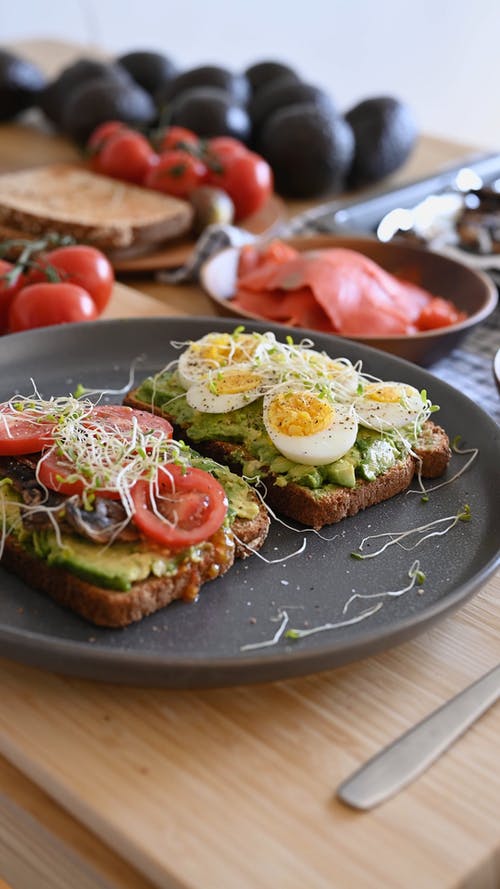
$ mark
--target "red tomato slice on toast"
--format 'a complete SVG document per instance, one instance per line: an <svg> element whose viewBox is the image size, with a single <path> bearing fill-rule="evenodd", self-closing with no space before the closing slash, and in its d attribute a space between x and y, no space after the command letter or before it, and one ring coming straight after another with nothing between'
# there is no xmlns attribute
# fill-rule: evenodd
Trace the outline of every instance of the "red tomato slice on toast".
<svg viewBox="0 0 500 889"><path fill-rule="evenodd" d="M191 467L182 467L175 464L168 464L160 469L156 485L142 480L136 484L131 493L135 509L134 521L137 526L146 536L171 549L180 549L209 539L221 526L227 511L227 498L223 487L213 476L203 470Z"/></svg>
<svg viewBox="0 0 500 889"><path fill-rule="evenodd" d="M53 440L52 432L54 423L45 421L39 414L27 410L17 411L8 404L2 404L0 408L0 456L14 456L32 453L36 453L49 446Z"/></svg>

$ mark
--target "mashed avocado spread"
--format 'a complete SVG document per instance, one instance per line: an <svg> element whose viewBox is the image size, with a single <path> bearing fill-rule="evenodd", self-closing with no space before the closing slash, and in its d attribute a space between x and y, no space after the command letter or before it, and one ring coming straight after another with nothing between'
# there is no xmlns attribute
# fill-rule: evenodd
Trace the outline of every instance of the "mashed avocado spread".
<svg viewBox="0 0 500 889"><path fill-rule="evenodd" d="M241 453L235 452L235 458L240 460L244 475L251 478L271 471L276 477L275 483L282 486L292 482L320 492L330 485L354 487L358 478L372 481L407 455L402 439L394 440L389 436L360 427L355 444L342 458L323 466L312 466L293 462L281 455L271 441L265 429L262 416L262 397L242 408L225 413L206 413L195 410L187 404L185 393L175 372L165 372L153 377L147 378L136 391L136 397L146 403L160 408L181 427L192 442L197 444L213 440L230 442L235 445L241 445ZM414 436L414 429L404 429L405 437L412 440Z"/></svg>

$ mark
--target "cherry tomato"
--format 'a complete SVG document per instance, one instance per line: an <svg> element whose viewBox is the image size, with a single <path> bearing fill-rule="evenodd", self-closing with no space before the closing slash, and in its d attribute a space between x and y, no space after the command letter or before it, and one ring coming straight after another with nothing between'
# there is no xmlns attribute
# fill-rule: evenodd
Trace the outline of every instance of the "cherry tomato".
<svg viewBox="0 0 500 889"><path fill-rule="evenodd" d="M69 496L82 494L89 486L88 480L79 474L73 463L64 456L58 454L54 449L44 454L38 464L37 472L39 481L49 489ZM119 500L121 495L116 489L99 486L96 491L99 495L108 499Z"/></svg>
<svg viewBox="0 0 500 889"><path fill-rule="evenodd" d="M273 188L273 174L270 166L263 158L256 154L247 150L227 158L223 161L224 169L219 174L213 170L209 172L209 181L226 191L232 199L235 206L235 219L242 219L259 210L264 204L272 192Z"/></svg>
<svg viewBox="0 0 500 889"><path fill-rule="evenodd" d="M116 133L125 129L127 129L123 122L115 120L111 120L100 124L91 134L87 142L87 148L88 152L94 155L100 152L107 140Z"/></svg>
<svg viewBox="0 0 500 889"><path fill-rule="evenodd" d="M142 183L146 175L157 162L157 156L147 139L139 133L125 129L117 131L106 140L100 152L96 155L94 169L99 173L138 184Z"/></svg>
<svg viewBox="0 0 500 889"><path fill-rule="evenodd" d="M11 456L38 452L52 443L53 439L52 433L54 422L47 422L35 412L27 410L17 411L8 404L1 404L0 409L0 456Z"/></svg>
<svg viewBox="0 0 500 889"><path fill-rule="evenodd" d="M153 439L157 441L161 437L165 439L172 439L173 429L170 423L162 417L146 411L136 409L123 405L97 405L87 419L83 422L87 425L103 428L106 433L119 436L129 440L133 434L134 420L136 421L139 431L144 435L151 434Z"/></svg>
<svg viewBox="0 0 500 889"><path fill-rule="evenodd" d="M182 468L175 464L167 464L159 470L157 487L145 481L138 481L131 493L135 509L134 522L144 534L159 543L172 549L177 549L198 543L208 539L220 528L227 512L227 500L224 489L216 479L205 471L195 468ZM155 500L154 504L150 501L153 494ZM164 518L159 518L158 511Z"/></svg>
<svg viewBox="0 0 500 889"><path fill-rule="evenodd" d="M466 315L455 307L453 303L440 297L433 297L424 307L420 313L417 323L418 329L422 331L440 328L456 323L465 319Z"/></svg>
<svg viewBox="0 0 500 889"><path fill-rule="evenodd" d="M25 275L20 275L13 284L10 284L6 277L13 270L14 266L9 262L0 259L0 334L6 333L8 328L8 315L13 299L20 289L26 285L27 281Z"/></svg>
<svg viewBox="0 0 500 889"><path fill-rule="evenodd" d="M42 276L44 267L50 266L55 268L62 280L79 285L91 295L99 314L105 309L111 297L114 284L114 274L112 266L106 256L94 247L83 245L74 245L55 249L44 255L39 262L42 267ZM40 280L39 270L35 271L38 280Z"/></svg>
<svg viewBox="0 0 500 889"><path fill-rule="evenodd" d="M161 155L158 163L147 175L144 182L145 186L182 198L188 197L191 192L205 181L207 173L207 168L201 160L181 150L177 149L165 152Z"/></svg>
<svg viewBox="0 0 500 889"><path fill-rule="evenodd" d="M208 140L206 148L207 156L217 162L224 167L225 163L229 161L234 157L249 152L244 144L233 137L227 136L218 136ZM217 168L217 163L214 164Z"/></svg>
<svg viewBox="0 0 500 889"><path fill-rule="evenodd" d="M17 332L35 328L71 322L94 320L98 315L95 304L88 292L78 285L69 283L39 283L26 286L17 293L10 307L8 321L8 328L10 332Z"/></svg>
<svg viewBox="0 0 500 889"><path fill-rule="evenodd" d="M161 137L159 143L158 148L161 153L172 149L193 148L197 149L200 145L199 137L192 131L186 128L179 126L169 126Z"/></svg>

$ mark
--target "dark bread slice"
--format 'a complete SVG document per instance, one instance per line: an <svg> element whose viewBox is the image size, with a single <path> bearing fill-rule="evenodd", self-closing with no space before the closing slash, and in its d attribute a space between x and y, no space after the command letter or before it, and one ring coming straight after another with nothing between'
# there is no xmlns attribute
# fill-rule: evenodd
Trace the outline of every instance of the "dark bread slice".
<svg viewBox="0 0 500 889"><path fill-rule="evenodd" d="M19 577L28 585L47 594L62 606L69 608L95 625L110 627L122 627L139 620L178 599L193 600L205 582L223 574L231 567L234 559L234 547L223 542L224 532L218 532L205 546L200 561L186 560L174 576L150 577L133 585L130 591L124 592L99 587L88 582L59 566L50 565L36 556L28 553L13 536L6 538L1 565Z"/></svg>
<svg viewBox="0 0 500 889"><path fill-rule="evenodd" d="M235 544L235 558L245 558L251 555L253 551L260 549L264 542L268 533L270 522L269 514L262 503L258 500L259 506L259 511L253 519L247 519L236 517L231 526Z"/></svg>
<svg viewBox="0 0 500 889"><path fill-rule="evenodd" d="M292 482L283 487L275 484L276 477L271 472L261 478L267 489L266 501L272 508L286 516L316 529L328 524L335 523L370 506L388 499L407 489L419 467L422 477L434 478L442 475L448 464L451 454L448 437L443 429L430 421L426 421L420 441L415 449L415 457L411 455L397 463L373 481L358 479L355 488L328 486L322 490L313 490ZM228 466L234 472L241 471L241 460L235 457L236 452L241 456L241 446L222 441L207 441L193 444L198 451ZM132 391L125 399L125 403L135 408L151 410L151 406L141 401ZM161 413L176 427L175 418L154 407L154 413ZM183 435L185 431L179 430L179 436Z"/></svg>
<svg viewBox="0 0 500 889"><path fill-rule="evenodd" d="M89 582L60 566L50 565L42 559L30 553L12 536L6 538L0 565L18 576L28 585L49 595L58 603L69 608L96 625L111 627L122 627L139 620L178 599L194 600L205 582L222 575L230 568L236 558L245 558L260 548L266 539L270 522L268 513L259 499L252 494L259 508L255 517L251 519L235 517L228 532L222 528L208 541L202 545L202 559L185 559L174 576L152 577L133 584L130 591L124 592L103 588Z"/></svg>

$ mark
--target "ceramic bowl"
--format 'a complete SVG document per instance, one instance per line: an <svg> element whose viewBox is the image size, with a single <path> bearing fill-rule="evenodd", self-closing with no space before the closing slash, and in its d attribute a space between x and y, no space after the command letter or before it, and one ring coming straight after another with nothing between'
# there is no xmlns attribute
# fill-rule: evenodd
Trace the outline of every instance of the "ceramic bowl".
<svg viewBox="0 0 500 889"><path fill-rule="evenodd" d="M385 244L368 237L313 236L285 240L298 250L314 250L324 248L341 247L355 250L369 257L386 270L403 279L414 281L432 293L453 301L456 306L467 314L466 320L447 327L409 335L379 336L357 336L350 339L381 349L418 364L427 366L449 353L470 330L489 316L497 306L498 296L496 287L488 275L437 252L395 240ZM263 320L259 316L232 306L232 298L234 294L239 252L238 248L226 248L210 258L202 267L200 279L203 288L216 305L221 314Z"/></svg>

